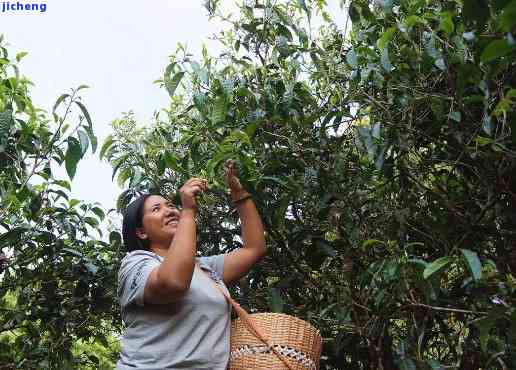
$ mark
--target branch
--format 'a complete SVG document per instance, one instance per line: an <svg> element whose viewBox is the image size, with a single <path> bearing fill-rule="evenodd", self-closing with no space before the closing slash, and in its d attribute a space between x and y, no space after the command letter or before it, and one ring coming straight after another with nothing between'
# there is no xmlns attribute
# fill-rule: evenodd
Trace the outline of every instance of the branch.
<svg viewBox="0 0 516 370"><path fill-rule="evenodd" d="M426 305L427 304L417 303L412 303L409 305L414 306L424 307L426 308L439 311L443 311L459 313L472 314L481 315L485 315L489 314L487 312L479 311L474 311L459 309L442 307Z"/></svg>

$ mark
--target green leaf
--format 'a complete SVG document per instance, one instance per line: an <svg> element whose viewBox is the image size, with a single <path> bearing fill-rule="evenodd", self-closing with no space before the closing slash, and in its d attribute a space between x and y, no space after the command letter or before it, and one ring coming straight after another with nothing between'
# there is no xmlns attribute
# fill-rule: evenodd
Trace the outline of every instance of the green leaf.
<svg viewBox="0 0 516 370"><path fill-rule="evenodd" d="M58 107L66 98L70 97L70 95L68 94L62 94L56 101L53 108L52 112L54 113Z"/></svg>
<svg viewBox="0 0 516 370"><path fill-rule="evenodd" d="M91 145L92 149L92 153L95 153L97 148L98 143L97 138L94 134L92 130L87 126L83 126L89 138Z"/></svg>
<svg viewBox="0 0 516 370"><path fill-rule="evenodd" d="M185 73L186 72L178 72L170 79L167 75L165 78L165 86L171 98L173 97L176 90L179 84Z"/></svg>
<svg viewBox="0 0 516 370"><path fill-rule="evenodd" d="M54 180L54 184L58 185L59 186L65 188L70 191L71 191L71 187L69 182L65 180Z"/></svg>
<svg viewBox="0 0 516 370"><path fill-rule="evenodd" d="M476 281L480 280L482 277L482 268L481 263L478 256L476 252L466 249L461 249L461 251L465 259L469 269L473 277Z"/></svg>
<svg viewBox="0 0 516 370"><path fill-rule="evenodd" d="M83 115L87 121L88 125L91 130L93 130L93 126L91 118L86 108L81 102L77 101L74 102L79 106L79 107Z"/></svg>
<svg viewBox="0 0 516 370"><path fill-rule="evenodd" d="M367 239L369 240L365 240L362 244L362 248L365 249L376 246L377 245L383 245L385 244L383 241L375 239Z"/></svg>
<svg viewBox="0 0 516 370"><path fill-rule="evenodd" d="M447 256L439 258L438 259L428 265L423 272L423 279L427 279L437 272L439 271L452 262L453 260L451 257Z"/></svg>
<svg viewBox="0 0 516 370"><path fill-rule="evenodd" d="M452 33L454 30L453 14L451 12L445 11L447 12L442 12L440 15L440 29L447 33L448 35Z"/></svg>
<svg viewBox="0 0 516 370"><path fill-rule="evenodd" d="M70 248L62 248L62 251L67 252L67 253L72 255L76 257L78 257L82 259L85 256L82 253L74 249Z"/></svg>
<svg viewBox="0 0 516 370"><path fill-rule="evenodd" d="M77 165L81 157L81 146L78 140L70 136L67 141L68 147L65 156L65 164L66 170L71 180L75 176Z"/></svg>
<svg viewBox="0 0 516 370"><path fill-rule="evenodd" d="M512 2L505 7L499 19L499 21L504 31L509 32L513 29L512 28L516 25L516 1L513 0Z"/></svg>
<svg viewBox="0 0 516 370"><path fill-rule="evenodd" d="M30 230L28 226L21 226L12 229L2 234L0 234L0 245L4 246L9 244L12 248L12 244L22 241L22 237L24 233Z"/></svg>
<svg viewBox="0 0 516 370"><path fill-rule="evenodd" d="M95 207L91 209L92 212L99 217L99 219L103 220L105 218L105 214L103 210L102 209L98 207Z"/></svg>
<svg viewBox="0 0 516 370"><path fill-rule="evenodd" d="M72 208L79 204L80 204L80 200L76 199L71 199L69 202L69 208Z"/></svg>
<svg viewBox="0 0 516 370"><path fill-rule="evenodd" d="M88 136L84 131L80 130L78 130L78 135L81 148L81 158L85 154L89 147L89 141Z"/></svg>
<svg viewBox="0 0 516 370"><path fill-rule="evenodd" d="M390 27L384 32L382 34L378 40L377 45L380 51L386 48L386 47L392 38L395 32L396 32L396 28L394 27Z"/></svg>
<svg viewBox="0 0 516 370"><path fill-rule="evenodd" d="M85 217L84 220L86 223L93 227L97 227L99 224L98 220L96 218L90 217Z"/></svg>
<svg viewBox="0 0 516 370"><path fill-rule="evenodd" d="M164 157L165 163L167 167L175 171L181 171L181 167L179 166L178 161L176 157L173 153L167 151L166 153L165 151Z"/></svg>
<svg viewBox="0 0 516 370"><path fill-rule="evenodd" d="M279 313L283 312L284 303L282 298L277 288L270 288L269 291L269 306L272 312L275 312Z"/></svg>
<svg viewBox="0 0 516 370"><path fill-rule="evenodd" d="M482 319L475 321L475 325L479 329L480 335L480 342L482 351L485 353L487 352L487 346L490 334L490 332L495 323L495 320L491 317L487 317Z"/></svg>
<svg viewBox="0 0 516 370"><path fill-rule="evenodd" d="M226 117L226 100L224 96L220 95L216 97L212 113L212 122L215 124L220 122L224 122Z"/></svg>
<svg viewBox="0 0 516 370"><path fill-rule="evenodd" d="M17 54L16 57L16 61L19 62L21 62L19 61L29 53L26 52L21 52Z"/></svg>
<svg viewBox="0 0 516 370"><path fill-rule="evenodd" d="M515 47L511 47L508 43L506 39L501 39L490 42L484 49L481 55L481 61L485 63L499 58L508 54L516 49Z"/></svg>
<svg viewBox="0 0 516 370"><path fill-rule="evenodd" d="M108 135L105 140L99 154L99 159L101 159L102 160L108 149L112 146L113 142L113 137L112 135Z"/></svg>

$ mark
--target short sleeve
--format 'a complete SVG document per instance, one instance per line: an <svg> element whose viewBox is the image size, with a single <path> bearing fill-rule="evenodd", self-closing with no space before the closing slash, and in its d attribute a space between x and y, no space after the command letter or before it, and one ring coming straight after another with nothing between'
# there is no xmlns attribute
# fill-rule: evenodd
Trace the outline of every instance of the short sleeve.
<svg viewBox="0 0 516 370"><path fill-rule="evenodd" d="M128 254L123 260L118 275L118 296L121 307L123 308L133 303L142 306L144 305L144 291L147 280L152 270L160 265L160 261L149 253L144 251L138 251Z"/></svg>
<svg viewBox="0 0 516 370"><path fill-rule="evenodd" d="M206 266L212 271L221 279L223 278L224 264L224 258L225 254L218 254L220 255L216 255L207 257L201 257L199 258L199 262L200 266Z"/></svg>

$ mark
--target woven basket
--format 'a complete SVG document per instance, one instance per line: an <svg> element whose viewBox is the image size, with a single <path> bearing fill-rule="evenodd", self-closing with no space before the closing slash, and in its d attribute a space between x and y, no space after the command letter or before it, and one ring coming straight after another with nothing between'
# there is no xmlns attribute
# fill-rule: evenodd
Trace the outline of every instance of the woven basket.
<svg viewBox="0 0 516 370"><path fill-rule="evenodd" d="M238 315L238 319L234 320L231 327L231 338L229 370L318 370L322 346L322 338L318 330L307 322L290 315L274 313L267 313L249 314L231 297L227 291L223 290L216 279L205 271L206 275L211 279L215 287L227 300Z"/></svg>
<svg viewBox="0 0 516 370"><path fill-rule="evenodd" d="M231 329L231 349L229 370L283 370L287 369L298 370L318 370L322 346L322 339L317 329L305 321L292 316L276 313L260 313L247 316L254 324L259 327L264 335L271 339L268 346L254 334L241 318L234 320ZM285 364L285 359L288 365Z"/></svg>

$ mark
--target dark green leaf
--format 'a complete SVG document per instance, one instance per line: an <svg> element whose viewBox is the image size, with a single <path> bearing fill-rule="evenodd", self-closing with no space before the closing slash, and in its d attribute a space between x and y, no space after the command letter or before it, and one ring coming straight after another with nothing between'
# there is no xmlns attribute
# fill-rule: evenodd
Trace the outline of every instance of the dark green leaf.
<svg viewBox="0 0 516 370"><path fill-rule="evenodd" d="M103 210L102 209L98 207L95 207L91 209L92 212L96 214L99 218L99 219L103 220L105 218L105 214Z"/></svg>
<svg viewBox="0 0 516 370"><path fill-rule="evenodd" d="M99 154L99 158L102 160L109 148L112 146L113 142L113 137L112 135L108 135L105 140Z"/></svg>
<svg viewBox="0 0 516 370"><path fill-rule="evenodd" d="M78 140L70 136L67 141L68 147L65 156L65 164L66 170L71 180L75 176L77 165L81 158L82 154L81 146Z"/></svg>
<svg viewBox="0 0 516 370"><path fill-rule="evenodd" d="M91 118L88 111L84 105L79 101L75 101L75 102L79 107L89 126L90 130L93 130L93 126Z"/></svg>
<svg viewBox="0 0 516 370"><path fill-rule="evenodd" d="M93 227L97 227L99 225L99 221L95 218L91 217L85 217L84 220L86 223Z"/></svg>
<svg viewBox="0 0 516 370"><path fill-rule="evenodd" d="M510 32L512 29L516 24L516 1L513 0L512 2L507 5L504 9L502 14L501 15L499 20L501 25L506 32Z"/></svg>
<svg viewBox="0 0 516 370"><path fill-rule="evenodd" d="M479 330L480 334L480 338L481 348L483 352L487 352L487 345L489 338L491 329L492 329L495 323L495 319L491 317L488 317L475 321L475 325Z"/></svg>
<svg viewBox="0 0 516 370"><path fill-rule="evenodd" d="M92 149L92 153L95 153L97 148L98 143L97 138L89 127L90 126L83 126L89 138L91 145Z"/></svg>
<svg viewBox="0 0 516 370"><path fill-rule="evenodd" d="M269 306L272 312L276 312L279 313L283 312L283 308L284 304L283 300L279 292L276 288L270 288L269 291Z"/></svg>
<svg viewBox="0 0 516 370"><path fill-rule="evenodd" d="M70 95L68 94L62 94L56 101L53 108L52 112L55 112L58 107L66 98L70 97Z"/></svg>
<svg viewBox="0 0 516 370"><path fill-rule="evenodd" d="M501 39L490 42L484 49L481 55L481 61L485 63L486 62L492 61L508 54L515 50L516 48L509 45L506 39Z"/></svg>

